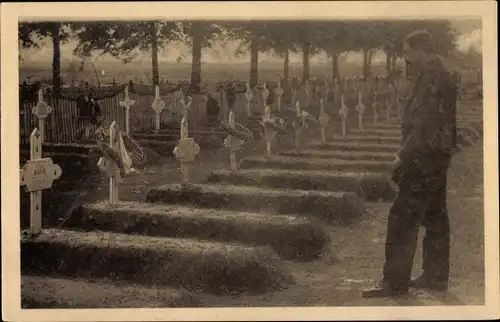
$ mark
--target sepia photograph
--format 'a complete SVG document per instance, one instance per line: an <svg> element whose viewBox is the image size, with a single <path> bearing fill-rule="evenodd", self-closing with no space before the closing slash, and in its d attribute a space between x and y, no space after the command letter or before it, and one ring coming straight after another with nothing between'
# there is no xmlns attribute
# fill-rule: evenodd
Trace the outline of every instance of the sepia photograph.
<svg viewBox="0 0 500 322"><path fill-rule="evenodd" d="M396 317L409 319L408 311L423 314L433 308L489 308L482 313L498 317L498 283L498 209L496 15L489 13L497 4L480 1L467 12L466 4L447 2L376 2L268 2L144 3L63 3L60 14L55 3L2 5L2 117L2 235L9 230L9 240L2 238L2 280L6 280L6 264L16 275L12 303L19 307L11 312L54 312L47 319L62 319L57 312L79 309L186 309L182 320L313 318L314 313L259 315L237 313L236 309L252 310L293 308L314 309L343 308L352 316L364 309L404 309ZM119 320L173 319L169 313L150 316L120 310ZM76 310L65 318L89 319ZM342 316L331 312L320 316L331 319ZM382 312L364 318L381 319ZM30 315L29 320L42 319L42 315ZM235 310L229 318L222 310ZM187 5L199 6L190 13Z"/></svg>

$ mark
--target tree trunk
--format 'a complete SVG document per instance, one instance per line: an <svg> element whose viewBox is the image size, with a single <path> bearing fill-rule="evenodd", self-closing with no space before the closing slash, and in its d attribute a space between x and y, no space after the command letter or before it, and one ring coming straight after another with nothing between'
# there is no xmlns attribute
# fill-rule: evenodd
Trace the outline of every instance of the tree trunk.
<svg viewBox="0 0 500 322"><path fill-rule="evenodd" d="M331 58L332 58L332 81L336 79L339 79L339 65L338 58L339 60L339 55L338 53L334 53Z"/></svg>
<svg viewBox="0 0 500 322"><path fill-rule="evenodd" d="M53 24L52 34L53 50L53 55L52 70L53 74L52 78L53 82L53 97L59 97L61 90L62 83L61 80L61 59L60 36L60 32L61 24L57 22Z"/></svg>
<svg viewBox="0 0 500 322"><path fill-rule="evenodd" d="M288 82L289 74L289 50L286 50L284 58L284 74L283 78L285 83Z"/></svg>
<svg viewBox="0 0 500 322"><path fill-rule="evenodd" d="M191 80L191 84L193 89L201 86L201 53L202 49L201 45L203 36L202 33L202 25L200 21L192 22L192 57Z"/></svg>
<svg viewBox="0 0 500 322"><path fill-rule="evenodd" d="M303 70L302 81L304 82L308 80L309 80L310 74L310 63L309 59L310 53L310 43L306 42L302 47L303 53Z"/></svg>
<svg viewBox="0 0 500 322"><path fill-rule="evenodd" d="M156 23L152 21L151 26L151 33L152 55L152 75L153 87L160 84L159 83L159 76L158 55L158 45L157 32Z"/></svg>
<svg viewBox="0 0 500 322"><path fill-rule="evenodd" d="M256 39L252 39L250 46L251 61L250 66L250 84L252 88L258 85L258 40Z"/></svg>

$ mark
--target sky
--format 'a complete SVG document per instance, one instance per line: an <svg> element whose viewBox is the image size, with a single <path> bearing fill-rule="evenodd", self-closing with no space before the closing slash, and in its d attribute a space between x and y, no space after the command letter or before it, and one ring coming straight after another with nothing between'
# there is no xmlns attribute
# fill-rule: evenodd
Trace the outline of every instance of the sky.
<svg viewBox="0 0 500 322"><path fill-rule="evenodd" d="M237 41L231 41L224 47L219 43L215 43L212 48L205 48L202 52L202 59L204 63L240 63L249 62L250 58L248 54L235 58L233 54L239 45ZM21 55L23 59L22 65L29 65L36 62L37 65L52 62L52 47L50 41L48 40L38 49L21 50ZM460 35L457 40L457 50L466 53L472 47L481 53L482 48L482 36L481 29L472 29L477 27L473 25L465 28L466 32ZM175 62L182 52L185 57L183 61L191 62L190 48L182 43L172 43L164 50L159 53L159 62ZM72 52L76 45L76 41L73 40L61 46L62 65L73 60L78 60L73 56ZM268 53L259 53L259 61L264 62L281 62L281 59ZM311 57L311 64L319 64L324 63L329 59L324 53ZM345 58L349 61L362 61L362 55L358 53L351 53ZM290 63L301 63L302 59L301 54L290 54ZM382 52L377 52L373 58L374 62L381 61L385 61L385 57ZM149 54L145 53L137 58L136 61L148 61L151 59ZM109 60L116 60L111 57L103 56L97 59L103 63ZM461 31L459 27L457 31Z"/></svg>

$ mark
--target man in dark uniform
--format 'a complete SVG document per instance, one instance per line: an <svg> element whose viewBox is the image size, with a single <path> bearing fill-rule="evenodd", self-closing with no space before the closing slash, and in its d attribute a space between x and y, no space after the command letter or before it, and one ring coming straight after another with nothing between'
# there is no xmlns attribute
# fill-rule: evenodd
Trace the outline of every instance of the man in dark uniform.
<svg viewBox="0 0 500 322"><path fill-rule="evenodd" d="M386 261L384 266L382 283L363 292L363 297L388 297L407 294L409 287L413 287L444 291L448 289L450 241L449 221L446 203L446 192L447 174L452 154L456 146L456 107L457 87L450 72L445 66L442 59L434 53L434 47L431 35L425 31L416 31L407 37L404 47L406 61L417 76L412 95L405 109L402 126L403 144L394 162L392 180L399 185L399 193L389 212L385 252ZM423 274L411 282L411 273L420 225L425 227L426 233L423 243Z"/></svg>

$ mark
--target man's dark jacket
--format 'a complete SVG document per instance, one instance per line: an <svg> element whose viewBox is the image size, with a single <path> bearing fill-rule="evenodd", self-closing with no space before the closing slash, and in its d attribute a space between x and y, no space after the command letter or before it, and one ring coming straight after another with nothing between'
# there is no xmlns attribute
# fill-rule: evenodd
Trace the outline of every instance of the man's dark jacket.
<svg viewBox="0 0 500 322"><path fill-rule="evenodd" d="M418 74L412 95L405 109L402 125L402 146L398 154L407 172L412 172L421 175L436 165L436 158L451 156L456 146L456 110L457 86L452 74L446 67L441 57L437 56L427 63L423 71Z"/></svg>

